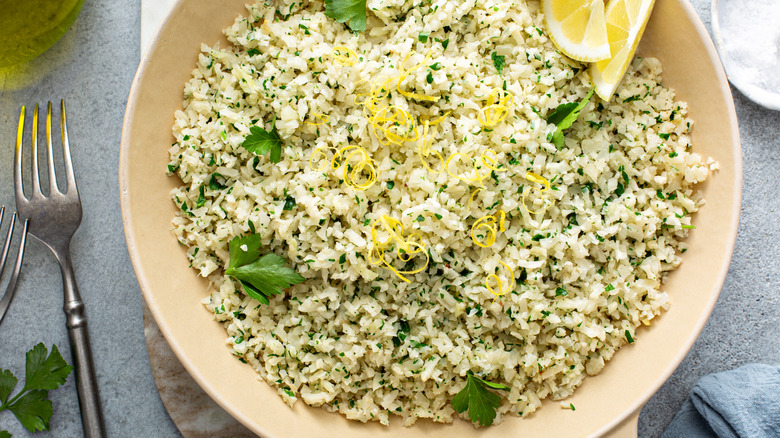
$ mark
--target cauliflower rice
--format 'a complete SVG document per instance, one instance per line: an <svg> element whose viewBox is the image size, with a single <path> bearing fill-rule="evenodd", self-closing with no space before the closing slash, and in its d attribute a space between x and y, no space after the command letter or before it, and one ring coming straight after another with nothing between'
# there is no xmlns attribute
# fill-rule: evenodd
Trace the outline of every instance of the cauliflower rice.
<svg viewBox="0 0 780 438"><path fill-rule="evenodd" d="M718 165L691 151L686 104L661 85L661 64L653 58L635 59L610 103L593 97L565 136L565 147L558 151L549 140L555 127L544 120L561 103L582 101L591 87L584 66L559 54L544 33L539 2L495 0L434 1L368 0L369 24L365 33L355 33L325 15L322 1L256 3L225 32L231 46L203 46L198 64L184 90L183 110L176 111L169 172L182 180L171 195L181 211L173 221L173 233L188 250L190 265L213 284L205 305L226 328L231 352L250 366L291 405L298 399L360 421L375 420L385 424L396 414L409 426L420 417L450 423L456 414L449 402L464 385L469 371L483 379L508 385L495 422L507 414L524 416L534 412L545 398L567 398L587 375L596 375L619 348L642 337L638 326L649 323L671 304L661 287L666 274L680 264L692 215L703 204L694 188ZM491 150L501 167L481 185L430 171L422 165L414 142L383 146L371 130L359 98L378 84L423 61L428 52L431 58L404 80L403 88L441 98L432 103L408 99L393 89L389 101L419 119L447 115L435 129L431 149L446 158L455 152L477 157ZM283 256L306 280L261 305L224 274L230 239L253 232L263 235L265 249ZM426 269L403 282L392 270L368 262L372 244L370 224L386 215L400 220L407 233L418 233L431 257ZM360 191L342 181L340 172L319 171L308 163L316 147L362 146L376 165L376 183ZM284 143L281 162L275 164L240 147L252 125L271 127L272 119ZM494 88L505 89L514 102L507 118L489 130L481 125L477 114ZM505 210L506 228L488 248L475 245L469 232L476 219ZM528 198L530 211L551 205L544 213L531 214L521 199L530 171L551 182L551 190ZM501 261L513 270L515 288L497 297L484 286L487 275L496 274L506 286L511 280ZM360 59L352 66L337 62L332 52L336 46L350 47ZM493 54L506 57L499 75ZM327 115L320 125L313 114Z"/></svg>

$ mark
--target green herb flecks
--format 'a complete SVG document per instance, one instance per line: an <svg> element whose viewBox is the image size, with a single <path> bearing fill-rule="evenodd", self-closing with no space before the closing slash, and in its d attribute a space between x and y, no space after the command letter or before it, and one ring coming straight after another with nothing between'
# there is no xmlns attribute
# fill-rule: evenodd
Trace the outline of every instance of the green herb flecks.
<svg viewBox="0 0 780 438"><path fill-rule="evenodd" d="M271 131L267 131L261 127L253 125L250 129L250 134L246 137L241 146L253 153L257 155L264 155L270 151L269 160L274 163L278 163L281 159L281 154L283 143L275 126L272 127Z"/></svg>
<svg viewBox="0 0 780 438"><path fill-rule="evenodd" d="M494 65L499 74L500 76L505 66L505 56L501 55L498 55L497 52L493 52L491 55Z"/></svg>
<svg viewBox="0 0 780 438"><path fill-rule="evenodd" d="M556 125L556 129L552 135L551 141L559 151L564 148L564 138L563 131L569 128L575 122L593 94L594 90L592 88L581 102L572 102L560 105L551 113L547 116L546 120L548 123Z"/></svg>
<svg viewBox="0 0 780 438"><path fill-rule="evenodd" d="M211 175L208 184L210 190L220 190L225 188L226 186L220 183L218 179L216 178L225 178L224 176L216 172Z"/></svg>
<svg viewBox="0 0 780 438"><path fill-rule="evenodd" d="M285 211L289 211L293 209L296 205L296 199L291 196L287 196L285 200L285 205L284 203L283 210Z"/></svg>
<svg viewBox="0 0 780 438"><path fill-rule="evenodd" d="M235 237L229 243L229 263L225 273L241 283L246 294L264 304L268 304L270 295L277 295L282 293L282 289L303 282L304 278L292 269L286 266L286 259L273 253L260 256L260 249L262 245L262 239L259 233L244 237Z"/></svg>
<svg viewBox="0 0 780 438"><path fill-rule="evenodd" d="M40 343L26 353L25 384L21 391L12 398L8 399L19 380L8 370L0 369L0 411L7 410L11 411L23 426L31 432L49 430L49 422L53 413L52 404L48 398L48 391L57 388L65 383L73 367L67 364L58 351L56 345L52 345L50 354L44 344ZM6 432L0 432L0 437L10 437L11 435Z"/></svg>
<svg viewBox="0 0 780 438"><path fill-rule="evenodd" d="M501 405L501 396L489 389L502 390L511 390L508 386L496 383L488 382L469 373L465 387L452 398L451 404L457 412L462 413L467 410L470 418L472 422L477 423L483 426L488 426L492 424L496 416L496 409Z"/></svg>
<svg viewBox="0 0 780 438"><path fill-rule="evenodd" d="M325 0L325 15L341 23L347 23L352 31L361 32L366 29L367 17L367 11L366 0Z"/></svg>

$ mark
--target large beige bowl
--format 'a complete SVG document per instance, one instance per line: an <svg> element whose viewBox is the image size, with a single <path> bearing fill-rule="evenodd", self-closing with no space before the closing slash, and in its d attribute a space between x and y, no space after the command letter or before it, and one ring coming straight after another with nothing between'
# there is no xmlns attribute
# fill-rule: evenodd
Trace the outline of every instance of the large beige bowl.
<svg viewBox="0 0 780 438"><path fill-rule="evenodd" d="M423 421L408 429L395 422L390 427L347 421L343 416L297 403L293 409L287 407L270 387L258 379L254 371L231 355L225 343L226 333L199 301L207 295L207 283L189 268L185 253L170 231L175 208L168 195L178 180L165 175L174 111L181 107L183 86L195 65L201 42L224 41L220 30L232 23L248 0L189 0L177 2L141 63L130 94L123 131L119 171L122 213L128 247L142 292L156 320L175 353L197 382L225 409L253 431L266 437L391 437L455 437L479 435L485 437L571 437L603 435L608 432L616 436L635 436L638 410L675 369L694 342L714 306L728 268L737 231L741 194L741 153L735 113L729 87L710 38L690 5L684 0L658 0L641 46L641 54L658 57L664 65L664 84L676 90L679 98L688 102L691 117L697 122L693 132L694 150L719 161L721 168L702 188L707 202L694 219L696 227L689 239L690 249L685 255L682 267L672 275L665 287L673 299L672 307L651 328L639 330L636 343L620 351L599 376L588 378L571 399L577 411L563 410L555 402L547 402L538 412L525 419L512 417L500 425L476 431L470 423L459 420L449 426Z"/></svg>

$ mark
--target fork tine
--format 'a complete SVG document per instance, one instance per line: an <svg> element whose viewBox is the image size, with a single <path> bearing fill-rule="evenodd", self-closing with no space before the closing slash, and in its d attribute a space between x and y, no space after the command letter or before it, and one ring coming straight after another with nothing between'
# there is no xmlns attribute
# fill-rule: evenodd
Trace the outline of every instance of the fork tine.
<svg viewBox="0 0 780 438"><path fill-rule="evenodd" d="M20 273L24 255L29 222L25 219L22 233L16 260L12 274L3 296L0 300L0 323L1 323L13 298ZM13 214L12 221L12 226L16 220L16 213ZM6 247L4 251L6 253L10 242L7 238ZM5 263L5 254L3 257L3 268ZM0 268L0 272L2 272L2 268Z"/></svg>
<svg viewBox="0 0 780 438"><path fill-rule="evenodd" d="M14 213L10 223L6 237L4 246L2 251L2 255L0 255L0 277L4 271L5 266L11 243L14 228L16 220L16 214ZM4 214L5 207L3 206L0 210L0 224L1 226Z"/></svg>
<svg viewBox="0 0 780 438"><path fill-rule="evenodd" d="M21 161L22 163L21 151L23 140L24 121L25 119L26 109L23 105L20 112L16 145L14 156L14 181L15 195L18 208L20 202L25 199L21 171Z"/></svg>
<svg viewBox="0 0 780 438"><path fill-rule="evenodd" d="M42 195L40 187L38 152L37 150L38 146L38 130L39 110L38 103L35 104L32 124L31 155L32 179L33 191L32 196L37 196Z"/></svg>
<svg viewBox="0 0 780 438"><path fill-rule="evenodd" d="M59 188L58 190L56 175L52 144L51 129L52 107L51 103L49 100L47 107L46 127L47 141L47 157L49 177L50 191L51 194L59 193Z"/></svg>
<svg viewBox="0 0 780 438"><path fill-rule="evenodd" d="M63 147L63 155L65 163L65 169L67 184L66 193L70 194L71 189L74 189L76 195L78 195L78 190L74 174L67 130L65 104L64 99L61 102L61 135Z"/></svg>

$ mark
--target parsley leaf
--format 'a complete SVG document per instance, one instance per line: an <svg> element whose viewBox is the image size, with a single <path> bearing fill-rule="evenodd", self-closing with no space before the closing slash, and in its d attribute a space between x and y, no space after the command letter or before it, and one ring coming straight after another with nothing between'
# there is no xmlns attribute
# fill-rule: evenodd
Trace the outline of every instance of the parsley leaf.
<svg viewBox="0 0 780 438"><path fill-rule="evenodd" d="M253 286L249 283L244 281L240 281L247 295L255 299L261 303L266 305L270 303L269 299L258 289Z"/></svg>
<svg viewBox="0 0 780 438"><path fill-rule="evenodd" d="M26 354L26 382L24 388L26 390L50 390L55 389L64 384L73 367L67 364L60 354L56 346L53 344L51 354L47 354L47 349L41 342Z"/></svg>
<svg viewBox="0 0 780 438"><path fill-rule="evenodd" d="M13 413L23 426L31 432L43 430L49 430L49 421L53 413L51 401L47 399L48 391L42 390L35 390L26 393L14 403L7 407Z"/></svg>
<svg viewBox="0 0 780 438"><path fill-rule="evenodd" d="M251 263L260 256L259 251L262 246L262 236L258 234L254 234L244 237L234 237L229 243L229 257L228 270Z"/></svg>
<svg viewBox="0 0 780 438"><path fill-rule="evenodd" d="M64 384L72 370L71 366L67 364L54 344L50 354L44 344L40 343L26 353L25 384L22 390L14 397L9 400L11 393L18 382L17 378L8 370L0 370L0 411L5 410L11 411L25 428L32 432L43 430L49 430L49 421L52 415L52 404L48 398L48 391L55 389ZM8 432L0 431L0 438L7 438L11 436Z"/></svg>
<svg viewBox="0 0 780 438"><path fill-rule="evenodd" d="M283 142L277 131L275 125L269 132L261 127L253 125L250 129L250 133L245 139L241 146L253 153L257 155L264 155L270 151L270 161L277 164L281 159L281 153Z"/></svg>
<svg viewBox="0 0 780 438"><path fill-rule="evenodd" d="M352 30L360 33L366 29L367 15L366 8L367 0L325 0L325 15L341 23L347 23Z"/></svg>
<svg viewBox="0 0 780 438"><path fill-rule="evenodd" d="M546 118L547 123L553 124L557 127L552 136L551 142L555 145L558 150L562 149L564 145L564 140L563 131L569 128L575 122L590 99L594 91L592 88L585 98L580 103L572 102L560 105L551 113Z"/></svg>
<svg viewBox="0 0 780 438"><path fill-rule="evenodd" d="M496 383L488 382L469 373L467 376L467 382L463 389L451 399L451 404L456 411L460 413L468 410L470 419L475 423L478 423L483 426L488 426L492 424L496 415L496 409L501 405L501 396L488 389L505 390L511 389L505 385Z"/></svg>
<svg viewBox="0 0 780 438"><path fill-rule="evenodd" d="M0 373L0 404L4 404L8 399L11 392L19 380L8 370L2 370Z"/></svg>
<svg viewBox="0 0 780 438"><path fill-rule="evenodd" d="M492 52L491 57L494 63L494 65L500 76L502 73L503 69L505 65L505 56L499 55L498 56L497 52Z"/></svg>
<svg viewBox="0 0 780 438"><path fill-rule="evenodd" d="M304 278L292 269L285 266L286 259L273 253L260 256L259 251L262 244L260 235L256 234L246 237L236 237L229 242L229 249L230 259L225 273L241 283L246 294L264 304L269 304L268 296L282 294L282 289L303 282Z"/></svg>

